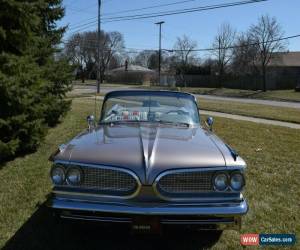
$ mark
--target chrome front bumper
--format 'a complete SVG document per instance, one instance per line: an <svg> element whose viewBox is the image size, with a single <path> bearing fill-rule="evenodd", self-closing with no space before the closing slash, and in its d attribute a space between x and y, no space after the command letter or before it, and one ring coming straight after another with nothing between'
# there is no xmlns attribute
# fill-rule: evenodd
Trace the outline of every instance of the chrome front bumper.
<svg viewBox="0 0 300 250"><path fill-rule="evenodd" d="M47 200L46 205L58 212L62 218L70 219L83 220L106 222L131 223L135 217L139 217L150 218L154 217L159 218L161 224L174 225L201 225L202 229L229 229L240 230L241 216L246 214L248 210L248 205L244 199L238 202L229 202L197 203L139 203L119 201L96 201L74 198L63 197L52 195Z"/></svg>

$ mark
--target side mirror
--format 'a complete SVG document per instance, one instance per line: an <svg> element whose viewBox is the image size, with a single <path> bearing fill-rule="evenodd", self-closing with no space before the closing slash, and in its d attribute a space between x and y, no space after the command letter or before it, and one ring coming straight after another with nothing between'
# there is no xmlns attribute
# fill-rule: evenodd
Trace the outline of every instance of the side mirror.
<svg viewBox="0 0 300 250"><path fill-rule="evenodd" d="M94 115L90 115L88 116L87 117L88 129L90 130L95 127L95 119Z"/></svg>
<svg viewBox="0 0 300 250"><path fill-rule="evenodd" d="M213 129L213 125L214 121L213 117L208 117L206 121L206 125L207 125L210 131L214 130Z"/></svg>

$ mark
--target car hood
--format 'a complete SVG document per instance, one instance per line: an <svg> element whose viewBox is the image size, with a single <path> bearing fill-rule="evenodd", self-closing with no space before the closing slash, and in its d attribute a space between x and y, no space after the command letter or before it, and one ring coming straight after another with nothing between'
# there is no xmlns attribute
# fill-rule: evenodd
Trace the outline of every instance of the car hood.
<svg viewBox="0 0 300 250"><path fill-rule="evenodd" d="M225 155L221 150L228 150L223 146L221 141L216 138L209 132L199 127L192 127L170 126L159 124L120 124L118 125L102 125L92 130L83 132L68 143L64 149L55 156L54 161L60 160L81 163L121 167L131 170L137 174L143 184L152 184L156 176L165 170L185 168L218 167L226 165Z"/></svg>

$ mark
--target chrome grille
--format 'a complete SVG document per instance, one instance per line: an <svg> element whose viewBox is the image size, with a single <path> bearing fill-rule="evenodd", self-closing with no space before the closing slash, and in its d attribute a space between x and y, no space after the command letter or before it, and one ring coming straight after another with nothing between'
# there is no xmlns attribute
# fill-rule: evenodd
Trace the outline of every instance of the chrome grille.
<svg viewBox="0 0 300 250"><path fill-rule="evenodd" d="M128 172L110 168L106 168L90 167L84 166L82 168L84 176L83 181L79 187L86 189L91 189L95 191L99 191L105 194L122 196L122 195L126 196L135 193L138 187L138 183L136 179Z"/></svg>
<svg viewBox="0 0 300 250"><path fill-rule="evenodd" d="M187 194L198 193L213 190L211 181L212 177L212 172L200 172L202 171L196 172L192 171L190 172L176 172L167 174L161 177L158 182L157 185L159 191L168 194Z"/></svg>

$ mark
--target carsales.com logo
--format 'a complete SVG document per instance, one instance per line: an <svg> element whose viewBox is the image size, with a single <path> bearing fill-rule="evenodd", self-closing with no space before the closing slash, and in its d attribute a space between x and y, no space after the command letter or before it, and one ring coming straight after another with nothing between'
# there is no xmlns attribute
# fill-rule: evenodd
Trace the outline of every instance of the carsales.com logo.
<svg viewBox="0 0 300 250"><path fill-rule="evenodd" d="M283 246L290 245L294 245L296 241L296 235L294 234L245 234L241 235L240 240L241 245L246 246L268 245L279 245Z"/></svg>

